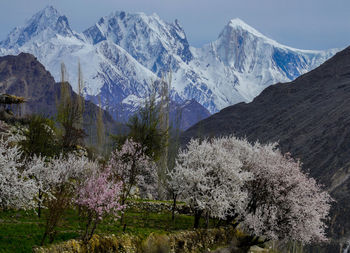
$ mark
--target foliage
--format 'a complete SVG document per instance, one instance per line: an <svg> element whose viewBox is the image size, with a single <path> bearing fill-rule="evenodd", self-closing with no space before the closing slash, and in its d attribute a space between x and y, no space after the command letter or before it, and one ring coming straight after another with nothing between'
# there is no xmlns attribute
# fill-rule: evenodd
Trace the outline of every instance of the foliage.
<svg viewBox="0 0 350 253"><path fill-rule="evenodd" d="M14 95L5 94L1 94L0 97L0 104L20 104L26 102L25 98L16 96Z"/></svg>
<svg viewBox="0 0 350 253"><path fill-rule="evenodd" d="M127 122L128 131L128 135L122 135L114 136L113 138L120 147L127 139L132 139L136 142L139 143L146 154L149 157L154 161L159 160L161 156L166 145L168 129L163 129L162 125L160 108L156 104L156 93L152 92L149 97L145 102L145 106L139 110L139 112L130 117L128 124Z"/></svg>
<svg viewBox="0 0 350 253"><path fill-rule="evenodd" d="M176 110L176 115L173 126L169 132L169 142L167 156L168 159L165 174L165 180L163 181L164 187L166 190L169 198L171 198L173 202L172 213L172 220L175 220L175 215L177 200L179 194L177 186L180 183L176 182L182 178L174 179L176 178L171 179L169 176L176 165L176 161L178 154L179 149L180 151L180 129L182 113L182 109Z"/></svg>
<svg viewBox="0 0 350 253"><path fill-rule="evenodd" d="M135 186L139 187L144 195L154 192L155 180L156 180L155 169L154 163L151 160L144 152L144 148L139 144L135 142L131 139L127 139L120 149L116 149L111 155L110 159L107 164L107 168L111 171L116 179L122 181L123 185L122 189L121 200L122 204L124 204L126 199L128 198L130 194L131 188Z"/></svg>
<svg viewBox="0 0 350 253"><path fill-rule="evenodd" d="M128 139L132 138L135 142L139 143L147 156L157 163L157 192L158 198L165 199L166 191L165 187L166 181L166 171L168 163L168 158L169 134L170 130L169 125L169 114L171 82L171 76L169 76L169 80L165 81L163 77L162 80L153 82L152 88L144 102L144 107L139 108L138 112L129 118L129 121L126 125L128 129L127 134L111 136L119 148Z"/></svg>
<svg viewBox="0 0 350 253"><path fill-rule="evenodd" d="M172 76L171 71L167 76L168 81L165 81L165 75L161 80L159 86L160 99L159 108L159 119L160 123L159 132L162 133L163 142L163 146L162 151L160 154L159 160L157 160L158 189L158 195L160 199L165 199L166 197L167 190L166 186L167 182L167 177L166 173L167 169L171 162L171 158L169 155L169 151L170 127L169 123L170 115L170 100L171 100L170 96Z"/></svg>
<svg viewBox="0 0 350 253"><path fill-rule="evenodd" d="M60 96L60 100L57 106L57 121L61 128L60 138L61 148L64 153L69 152L75 149L77 145L81 143L83 139L86 135L82 127L82 121L83 113L84 109L83 102L80 97L72 97L72 92L69 85L65 80L66 71L65 66L62 62L61 69L61 85L60 89L61 93Z"/></svg>
<svg viewBox="0 0 350 253"><path fill-rule="evenodd" d="M120 182L116 183L111 180L111 174L109 170L106 170L102 172L94 172L82 185L78 190L76 199L76 203L81 207L81 211L85 217L86 223L85 229L82 237L84 242L89 241L93 235L98 223L101 222L104 217L108 215L113 215L114 217L118 217L118 211L122 210L123 208L119 201L119 197L121 193L122 187L122 183Z"/></svg>
<svg viewBox="0 0 350 253"><path fill-rule="evenodd" d="M76 145L78 145L86 135L84 131L80 126L80 122L82 115L81 107L79 103L75 100L71 99L70 94L62 97L63 101L60 105L58 109L58 113L57 120L62 128L61 136L61 143L63 152L67 152L71 151L75 149ZM61 86L69 85L65 83Z"/></svg>
<svg viewBox="0 0 350 253"><path fill-rule="evenodd" d="M98 148L101 154L102 152L103 154L103 150L105 142L105 129L103 121L103 112L102 110L101 99L99 95L99 105L96 117L96 121L97 139Z"/></svg>
<svg viewBox="0 0 350 253"><path fill-rule="evenodd" d="M22 153L17 145L11 145L11 140L18 138L11 135L8 139L3 136L0 139L0 208L3 209L13 208L16 209L32 209L35 205L35 197L38 190L38 187L35 181L29 177L28 172L22 169L24 164L21 158Z"/></svg>
<svg viewBox="0 0 350 253"><path fill-rule="evenodd" d="M58 145L56 137L55 130L54 122L42 116L38 115L32 115L30 118L28 128L24 130L22 134L23 134L24 138L19 144L25 155L31 157L34 155L39 156L52 157L56 155L58 151Z"/></svg>

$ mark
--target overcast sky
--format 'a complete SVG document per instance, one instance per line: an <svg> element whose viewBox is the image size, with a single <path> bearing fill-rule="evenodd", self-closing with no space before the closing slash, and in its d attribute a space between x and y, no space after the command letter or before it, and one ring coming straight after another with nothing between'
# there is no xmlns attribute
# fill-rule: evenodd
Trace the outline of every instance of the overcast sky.
<svg viewBox="0 0 350 253"><path fill-rule="evenodd" d="M191 45L199 47L208 42L215 40L220 32L230 19L238 17L267 36L281 43L292 47L304 49L317 49L342 48L350 45L350 0L0 0L0 40L4 39L9 32L16 26L20 26L36 12L48 5L52 5L69 18L71 28L79 32L94 24L100 17L108 15L111 11L120 10L131 12L144 12L148 14L156 13L163 19L169 22L178 19L185 31Z"/></svg>

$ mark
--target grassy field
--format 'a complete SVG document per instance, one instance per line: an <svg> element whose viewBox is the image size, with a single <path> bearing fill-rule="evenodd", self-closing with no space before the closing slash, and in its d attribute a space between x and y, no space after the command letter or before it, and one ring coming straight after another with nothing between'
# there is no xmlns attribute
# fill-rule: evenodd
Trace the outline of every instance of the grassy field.
<svg viewBox="0 0 350 253"><path fill-rule="evenodd" d="M39 219L33 211L29 212L19 211L0 211L0 252L31 252L32 247L40 243L44 231L45 219L45 210L43 217ZM145 237L152 232L156 232L161 233L179 230L187 230L193 227L194 217L186 215L176 215L175 223L171 221L171 212L153 213L137 210L127 210L125 214L126 226L125 233L133 234L141 237ZM82 227L76 210L68 210L58 228L58 232L54 243L71 239L78 238ZM123 233L123 228L119 221L115 221L111 218L106 218L97 228L96 233L101 235L106 234L116 234ZM214 225L211 220L210 227ZM201 226L204 227L203 220Z"/></svg>

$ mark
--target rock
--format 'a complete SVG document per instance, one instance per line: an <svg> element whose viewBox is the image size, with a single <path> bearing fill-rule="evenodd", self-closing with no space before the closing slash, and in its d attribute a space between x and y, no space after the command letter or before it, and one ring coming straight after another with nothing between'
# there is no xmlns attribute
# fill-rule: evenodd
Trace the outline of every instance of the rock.
<svg viewBox="0 0 350 253"><path fill-rule="evenodd" d="M258 253L269 252L269 249L262 248L257 246L252 246L249 251L249 253Z"/></svg>

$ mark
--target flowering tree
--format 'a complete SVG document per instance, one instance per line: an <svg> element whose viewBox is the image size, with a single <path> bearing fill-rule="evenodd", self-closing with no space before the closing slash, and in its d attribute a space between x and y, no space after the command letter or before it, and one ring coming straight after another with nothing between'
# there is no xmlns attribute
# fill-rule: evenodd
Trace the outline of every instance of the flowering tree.
<svg viewBox="0 0 350 253"><path fill-rule="evenodd" d="M271 144L263 145L259 143L255 143L253 147L253 152L245 166L245 170L251 172L254 176L254 180L247 182L246 187L249 193L249 201L246 212L243 216L243 224L253 235L263 236L268 239L291 239L307 243L312 242L326 241L324 222L328 215L332 199L327 192L322 191L321 188L314 179L309 177L301 171L301 163L291 158L290 154L282 155L280 151L276 148L276 144Z"/></svg>
<svg viewBox="0 0 350 253"><path fill-rule="evenodd" d="M326 240L325 231L325 219L327 218L332 200L328 193L324 192L314 179L309 177L301 171L301 164L298 160L294 160L288 153L284 155L277 149L276 143L262 145L258 142L252 145L244 139L239 139L232 136L218 139L229 153L239 153L238 158L242 163L242 169L252 174L252 180L246 181L244 188L248 192L247 205L245 209L241 209L238 216L243 226L252 234L257 236L262 236L266 239L284 239L301 241L306 243L322 241ZM253 240L257 243L258 237Z"/></svg>
<svg viewBox="0 0 350 253"><path fill-rule="evenodd" d="M224 148L223 143L214 138L211 142L205 140L200 143L199 140L191 140L186 149L179 153L175 168L169 174L170 180L172 188L182 195L183 200L190 205L195 214L195 222L194 227L198 227L201 215L204 211L211 216L224 219L228 216L233 215L239 210L244 209L247 196L247 192L243 190L244 183L251 179L251 173L242 170L243 163L238 159L239 152L229 152Z"/></svg>
<svg viewBox="0 0 350 253"><path fill-rule="evenodd" d="M38 190L38 186L35 181L31 179L26 171L22 168L24 164L21 158L21 153L16 145L11 145L11 140L18 138L16 137L6 138L2 137L0 139L0 208L3 209L9 208L22 209L35 208L35 200L36 194Z"/></svg>
<svg viewBox="0 0 350 253"><path fill-rule="evenodd" d="M72 153L64 157L62 154L57 158L50 159L50 158L33 155L35 156L27 159L27 161L25 165L27 174L36 181L38 188L38 192L39 200L43 200L44 194L46 197L46 201L55 201L55 195L60 187L64 187L64 190L73 192L77 185L78 181L87 177L89 170L92 171L97 169L97 164L91 162L84 156L79 156ZM43 201L39 201L39 209L38 213L40 213L41 203Z"/></svg>
<svg viewBox="0 0 350 253"><path fill-rule="evenodd" d="M120 195L122 191L122 183L120 182L116 183L111 180L111 174L109 170L107 170L100 173L96 172L83 183L79 189L76 199L76 203L80 206L84 216L86 220L86 226L82 237L84 242L86 242L90 240L96 228L98 223L102 220L104 216L110 214L114 215L114 217L118 217L118 211L122 210L123 208L119 201Z"/></svg>
<svg viewBox="0 0 350 253"><path fill-rule="evenodd" d="M167 180L165 180L167 190L168 190L171 196L173 204L172 205L172 221L176 220L175 219L175 215L177 200L178 197L182 195L183 187L181 187L183 183L183 177L182 173L179 169L175 170L174 171L174 167L172 170L167 169L166 173L167 175Z"/></svg>
<svg viewBox="0 0 350 253"><path fill-rule="evenodd" d="M39 219L41 217L41 213L43 198L45 194L50 198L54 197L50 194L50 189L48 185L47 174L51 172L52 173L50 169L48 167L45 160L45 156L44 158L35 155L27 160L25 165L26 169L26 173L35 181L38 187L38 193L37 191L38 201L38 215Z"/></svg>
<svg viewBox="0 0 350 253"><path fill-rule="evenodd" d="M144 194L150 192L154 192L155 190L156 173L153 162L151 161L149 157L145 155L144 151L140 144L136 143L131 139L127 139L119 151L117 148L112 154L110 159L108 162L107 167L111 172L115 178L123 183L121 196L120 196L122 205L124 205L126 200L129 196L131 190L133 186L138 186Z"/></svg>
<svg viewBox="0 0 350 253"><path fill-rule="evenodd" d="M259 236L263 236L266 240L273 239L284 240L295 240L307 243L326 240L325 231L326 226L324 222L328 215L332 199L329 194L323 191L316 181L301 171L301 163L291 158L290 154L283 155L276 147L276 143L263 145L257 142L253 146L246 139L238 139L232 136L204 141L200 144L198 140L191 140L185 151L181 151L173 172L169 174L173 188L177 189L184 199L195 211L197 226L201 211L209 212L211 216L226 219L233 216L238 221L253 235L252 243L258 242Z"/></svg>
<svg viewBox="0 0 350 253"><path fill-rule="evenodd" d="M93 171L99 168L97 164L88 160L85 156L78 156L72 153L65 157L61 154L59 157L52 159L47 159L49 158L34 155L26 164L26 173L32 177L34 177L38 184L41 191L54 194L57 188L64 186L66 188L75 188L79 180L83 179L88 176L89 171Z"/></svg>
<svg viewBox="0 0 350 253"><path fill-rule="evenodd" d="M89 161L86 157L73 154L69 154L65 156L61 155L60 157L46 161L42 158L35 156L31 162L32 165L28 171L39 183L41 191L47 193L48 198L45 199L45 204L48 209L46 220L46 225L41 244L43 244L48 235L51 243L54 239L55 235L55 229L64 212L70 205L79 186L81 181L84 181L92 171L97 170L97 164Z"/></svg>

